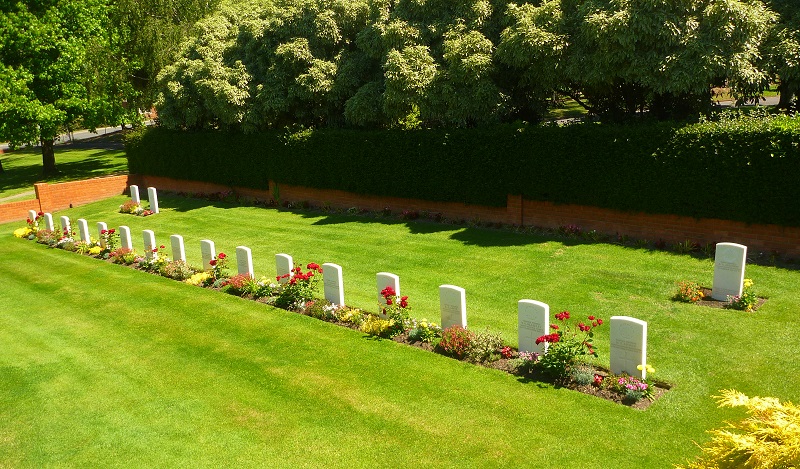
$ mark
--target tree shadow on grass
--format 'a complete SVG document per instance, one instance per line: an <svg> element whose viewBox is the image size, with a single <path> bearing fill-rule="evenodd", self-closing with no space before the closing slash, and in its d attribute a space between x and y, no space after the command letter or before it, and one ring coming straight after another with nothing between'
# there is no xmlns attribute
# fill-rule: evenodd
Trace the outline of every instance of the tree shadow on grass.
<svg viewBox="0 0 800 469"><path fill-rule="evenodd" d="M594 232L579 232L572 233L549 229L530 227L524 228L493 224L486 226L463 220L439 221L428 219L405 220L395 215L364 211L333 211L314 208L285 208L260 202L254 205L301 217L315 220L312 224L318 226L352 223L395 225L404 227L412 234L428 234L451 232L449 238L467 245L482 247L501 247L522 246L552 242L557 242L568 247L583 245L612 245L653 254L661 252L704 259L712 258L714 254L695 249L690 252L675 251L675 246L670 246L662 241L632 240L622 236L605 235ZM243 201L238 202L233 198L229 201L215 201L177 196L171 196L167 205L161 203L161 207L169 207L179 211L186 211L209 206L224 208L255 206ZM748 258L748 263L771 266L791 270L800 270L800 265L797 261L781 259L774 256L763 258Z"/></svg>

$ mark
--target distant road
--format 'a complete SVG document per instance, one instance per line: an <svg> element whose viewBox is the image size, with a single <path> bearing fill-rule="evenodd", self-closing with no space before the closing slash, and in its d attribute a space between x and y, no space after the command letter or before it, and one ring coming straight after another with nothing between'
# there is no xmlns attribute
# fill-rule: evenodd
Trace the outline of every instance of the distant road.
<svg viewBox="0 0 800 469"><path fill-rule="evenodd" d="M73 132L71 136L67 134L60 135L56 140L55 145L74 143L73 142L84 140L115 133L122 130L122 126L118 126L114 127L107 127L99 128L92 132L88 130L80 130ZM10 150L8 143L0 143L0 153ZM153 121L147 121L144 125L152 125ZM37 147L40 145L35 145L33 146Z"/></svg>

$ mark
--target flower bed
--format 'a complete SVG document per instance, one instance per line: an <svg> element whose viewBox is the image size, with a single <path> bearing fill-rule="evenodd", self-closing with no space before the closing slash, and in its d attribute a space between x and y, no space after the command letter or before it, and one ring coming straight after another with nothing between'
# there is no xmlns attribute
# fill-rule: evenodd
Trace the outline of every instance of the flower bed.
<svg viewBox="0 0 800 469"><path fill-rule="evenodd" d="M35 220L28 220L28 226L15 230L14 236L33 240L51 247L75 252L199 286L212 289L313 317L363 332L368 335L392 340L486 367L502 370L520 377L522 381L537 381L551 383L641 409L645 408L668 389L669 385L639 379L628 375L614 375L591 364L591 358L598 357L593 342L593 329L603 326L603 319L591 315L571 323L572 314L565 310L555 315L557 322L551 325L551 332L538 338L537 344L547 344L547 353L539 354L517 350L505 344L499 335L488 330L476 331L455 326L444 329L426 318L418 319L411 316L411 305L407 296L399 296L392 287L386 287L380 293L382 298L376 314L345 306L337 306L316 297L323 268L317 263L308 263L305 268L297 264L290 273L275 277L274 281L263 277L257 280L247 274L229 275L227 268L228 256L222 251L210 261L211 270L204 271L181 261L170 260L163 245L141 255L130 249L120 247L119 235L114 229L102 230L99 239L88 242L76 241L72 232L39 229L39 215Z"/></svg>

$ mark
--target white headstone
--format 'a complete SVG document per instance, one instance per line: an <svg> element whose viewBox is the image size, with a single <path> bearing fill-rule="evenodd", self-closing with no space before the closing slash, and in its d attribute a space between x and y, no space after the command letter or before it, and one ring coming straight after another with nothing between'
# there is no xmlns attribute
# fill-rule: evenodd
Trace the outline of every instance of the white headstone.
<svg viewBox="0 0 800 469"><path fill-rule="evenodd" d="M376 281L378 300L379 305L384 306L386 305L385 298L380 294L386 287L390 287L394 289L395 295L400 296L400 284L399 277L394 274L385 272L381 272L376 274ZM382 311L378 313L383 319L387 319L387 315Z"/></svg>
<svg viewBox="0 0 800 469"><path fill-rule="evenodd" d="M66 232L68 236L72 232L71 227L70 220L68 216L62 216L60 217L60 221L62 232Z"/></svg>
<svg viewBox="0 0 800 469"><path fill-rule="evenodd" d="M90 235L87 221L84 219L78 219L78 223L80 240L85 243L90 243L91 239Z"/></svg>
<svg viewBox="0 0 800 469"><path fill-rule="evenodd" d="M52 214L48 213L44 214L45 225L45 229L49 231L54 231L54 224Z"/></svg>
<svg viewBox="0 0 800 469"><path fill-rule="evenodd" d="M252 253L250 248L243 246L236 247L237 264L238 274L248 274L250 278L254 278L253 264L252 259Z"/></svg>
<svg viewBox="0 0 800 469"><path fill-rule="evenodd" d="M324 294L325 299L331 303L337 305L344 305L344 294L342 270L341 266L331 263L326 263L322 265L323 272Z"/></svg>
<svg viewBox="0 0 800 469"><path fill-rule="evenodd" d="M173 260L186 262L185 250L183 236L175 234L170 236L172 255Z"/></svg>
<svg viewBox="0 0 800 469"><path fill-rule="evenodd" d="M466 308L465 291L463 288L451 285L441 285L439 288L441 319L441 327L445 329L453 326L458 325L466 329L467 325Z"/></svg>
<svg viewBox="0 0 800 469"><path fill-rule="evenodd" d="M647 323L641 320L624 316L611 316L610 321L610 366L612 373L617 374L626 373L631 376L646 378L647 333ZM642 370L637 369L641 365Z"/></svg>
<svg viewBox="0 0 800 469"><path fill-rule="evenodd" d="M157 252L152 252L157 249L154 232L151 230L143 230L143 241L144 245L145 257L150 260L157 260L158 257Z"/></svg>
<svg viewBox="0 0 800 469"><path fill-rule="evenodd" d="M518 302L518 339L520 352L534 352L540 354L544 353L547 347L547 343L536 344L536 339L542 336L550 333L549 328L549 305L535 300L523 299Z"/></svg>
<svg viewBox="0 0 800 469"><path fill-rule="evenodd" d="M157 191L155 187L148 187L148 199L150 206L150 210L155 214L159 213L159 206L158 202Z"/></svg>
<svg viewBox="0 0 800 469"><path fill-rule="evenodd" d="M275 258L276 262L276 270L279 283L287 283L293 275L292 270L294 266L292 257L287 254L276 254ZM281 278L288 273L290 277Z"/></svg>
<svg viewBox="0 0 800 469"><path fill-rule="evenodd" d="M105 249L107 244L106 243L105 238L102 233L103 231L107 231L108 229L107 224L104 222L98 222L97 224L98 236L101 248Z"/></svg>
<svg viewBox="0 0 800 469"><path fill-rule="evenodd" d="M29 219L33 222L35 221L37 216L37 212L34 210L29 210L28 213L28 219Z"/></svg>
<svg viewBox="0 0 800 469"><path fill-rule="evenodd" d="M216 256L216 252L214 242L210 240L200 240L203 270L211 270L212 268L210 263Z"/></svg>
<svg viewBox="0 0 800 469"><path fill-rule="evenodd" d="M131 199L134 203L138 204L142 203L141 202L139 191L139 187L136 185L130 185L130 193Z"/></svg>
<svg viewBox="0 0 800 469"><path fill-rule="evenodd" d="M743 245L732 243L717 243L716 248L712 294L712 298L721 301L726 301L728 295L739 296L742 292L745 269L747 247Z"/></svg>
<svg viewBox="0 0 800 469"><path fill-rule="evenodd" d="M132 245L130 228L126 226L122 225L119 228L120 242L120 246L123 248L133 250L133 246Z"/></svg>

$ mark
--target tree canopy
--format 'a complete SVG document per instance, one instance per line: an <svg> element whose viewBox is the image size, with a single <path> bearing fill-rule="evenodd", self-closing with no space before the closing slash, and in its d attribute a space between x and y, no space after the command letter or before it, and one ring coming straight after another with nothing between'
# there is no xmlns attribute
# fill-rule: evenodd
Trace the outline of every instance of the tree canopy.
<svg viewBox="0 0 800 469"><path fill-rule="evenodd" d="M101 0L48 0L10 3L6 2L0 11L0 112L0 140L7 140L13 145L42 142L44 173L51 173L56 171L52 144L61 131L79 124L91 128L102 123L117 125L127 118L131 110L124 107L124 98L129 92L129 85L118 62L114 60L113 33L106 20L105 2Z"/></svg>
<svg viewBox="0 0 800 469"><path fill-rule="evenodd" d="M776 36L777 15L759 0L549 0L513 2L502 0L279 0L272 2L251 1L223 9L198 23L195 34L183 45L178 60L164 68L160 76L159 112L164 124L174 128L234 128L248 131L292 125L317 126L413 127L417 126L468 127L518 119L537 120L544 114L555 93L571 96L593 111L610 119L623 119L646 109L661 118L690 115L711 105L711 86L727 83L736 97L745 100L759 95L776 74L789 76L785 69L778 70L765 57Z"/></svg>

